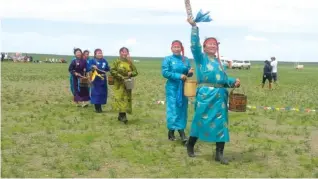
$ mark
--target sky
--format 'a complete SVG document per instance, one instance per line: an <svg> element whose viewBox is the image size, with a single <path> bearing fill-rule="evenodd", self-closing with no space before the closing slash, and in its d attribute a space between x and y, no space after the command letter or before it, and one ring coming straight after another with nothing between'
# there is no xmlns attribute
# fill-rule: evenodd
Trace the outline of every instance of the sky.
<svg viewBox="0 0 318 179"><path fill-rule="evenodd" d="M185 48L185 55L192 59L190 48L190 37L191 27L187 22L184 0L45 0L1 0L0 13L1 20L0 51L72 55L74 46L93 51L97 48L101 48L106 56L118 55L118 49L124 46L130 48L131 56L154 57L162 57L171 55L170 45L173 40L181 40ZM231 59L244 60L265 60L274 55L278 61L299 61L318 62L318 13L318 0L192 0L191 5L194 16L201 9L205 11L210 11L210 15L213 21L199 24L201 42L207 37L215 37L221 42L220 49L220 55Z"/></svg>

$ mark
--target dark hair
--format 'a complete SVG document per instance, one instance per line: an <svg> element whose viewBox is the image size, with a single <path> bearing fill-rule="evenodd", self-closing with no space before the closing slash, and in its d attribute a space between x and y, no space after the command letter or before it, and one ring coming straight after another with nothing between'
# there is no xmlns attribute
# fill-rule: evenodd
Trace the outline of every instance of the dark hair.
<svg viewBox="0 0 318 179"><path fill-rule="evenodd" d="M73 52L74 54L75 55L77 51L80 51L82 54L82 50L79 48L74 48Z"/></svg>
<svg viewBox="0 0 318 179"><path fill-rule="evenodd" d="M129 49L125 47L121 47L123 48L120 48L119 52L122 52L123 50L127 50L128 54L129 53Z"/></svg>
<svg viewBox="0 0 318 179"><path fill-rule="evenodd" d="M94 57L96 57L97 52L100 51L102 52L103 51L99 48L98 48L94 50Z"/></svg>
<svg viewBox="0 0 318 179"><path fill-rule="evenodd" d="M83 53L87 53L85 52L90 53L89 50L84 50Z"/></svg>
<svg viewBox="0 0 318 179"><path fill-rule="evenodd" d="M275 60L276 58L275 57L271 57L271 59Z"/></svg>
<svg viewBox="0 0 318 179"><path fill-rule="evenodd" d="M101 52L103 51L99 48L98 48L94 50L94 55L96 55L97 51L101 51Z"/></svg>

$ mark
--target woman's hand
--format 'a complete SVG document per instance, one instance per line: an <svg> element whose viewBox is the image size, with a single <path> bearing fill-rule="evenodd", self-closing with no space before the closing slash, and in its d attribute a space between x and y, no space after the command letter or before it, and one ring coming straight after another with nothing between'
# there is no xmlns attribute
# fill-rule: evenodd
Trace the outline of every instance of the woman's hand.
<svg viewBox="0 0 318 179"><path fill-rule="evenodd" d="M240 80L241 79L237 78L234 86L236 87L240 87Z"/></svg>
<svg viewBox="0 0 318 179"><path fill-rule="evenodd" d="M133 72L128 72L128 77L131 77L132 73Z"/></svg>
<svg viewBox="0 0 318 179"><path fill-rule="evenodd" d="M194 26L192 27L196 26L196 24L193 19L194 18L188 18L187 20L191 26Z"/></svg>
<svg viewBox="0 0 318 179"><path fill-rule="evenodd" d="M193 73L194 73L194 69L192 67L188 72L188 74Z"/></svg>
<svg viewBox="0 0 318 179"><path fill-rule="evenodd" d="M187 76L182 74L181 77L181 78L184 82L187 78Z"/></svg>

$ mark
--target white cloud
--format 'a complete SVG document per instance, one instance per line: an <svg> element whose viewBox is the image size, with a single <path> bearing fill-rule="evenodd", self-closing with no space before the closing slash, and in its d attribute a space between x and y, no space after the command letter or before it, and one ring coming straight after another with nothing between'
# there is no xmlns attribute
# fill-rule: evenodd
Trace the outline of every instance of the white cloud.
<svg viewBox="0 0 318 179"><path fill-rule="evenodd" d="M162 0L158 1L140 0L90 0L89 3L85 0L2 0L1 17L8 18L30 18L69 21L78 21L88 23L113 23L136 24L181 24L185 23L186 16L184 4L184 0ZM289 31L302 32L318 32L318 21L316 20L318 16L318 0L308 0L304 1L298 0L239 0L191 0L192 8L194 16L201 7L205 11L209 10L214 21L211 25L240 26L246 26L253 30L272 32L285 32Z"/></svg>
<svg viewBox="0 0 318 179"><path fill-rule="evenodd" d="M269 41L265 38L261 37L257 37L249 35L247 36L245 36L245 40L250 41Z"/></svg>

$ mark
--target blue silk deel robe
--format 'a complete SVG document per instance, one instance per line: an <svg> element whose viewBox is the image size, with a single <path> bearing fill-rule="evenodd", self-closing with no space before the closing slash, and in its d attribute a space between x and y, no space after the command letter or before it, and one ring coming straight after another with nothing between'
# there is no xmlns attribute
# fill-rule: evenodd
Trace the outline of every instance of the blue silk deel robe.
<svg viewBox="0 0 318 179"><path fill-rule="evenodd" d="M187 118L188 98L184 94L184 83L181 79L181 75L183 74L190 77L194 74L187 74L190 69L190 63L188 58L184 56L184 62L181 55L177 56L178 55L172 55L164 58L162 65L162 73L163 77L167 79L165 88L166 92L166 114L167 128L170 130L182 130L186 128L187 122Z"/></svg>
<svg viewBox="0 0 318 179"><path fill-rule="evenodd" d="M191 38L191 49L193 56L195 60L196 68L196 76L198 84L196 95L195 106L195 111L193 119L191 126L190 136L197 137L201 140L207 142L229 142L230 138L229 136L228 121L228 93L227 88L233 88L235 84L236 79L228 77L225 71L225 67L223 70L216 57L210 57L206 54L202 52L202 48L200 44L199 31L198 27L192 27Z"/></svg>
<svg viewBox="0 0 318 179"><path fill-rule="evenodd" d="M91 104L106 104L107 102L108 93L107 78L106 74L97 70L98 74L100 74L102 75L104 79L102 79L98 76L96 76L92 83L90 90L90 91ZM106 72L108 72L110 69L107 61L103 58L104 59L91 59L90 67L90 71L92 71L92 67L93 65L97 66L97 68Z"/></svg>

